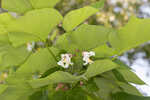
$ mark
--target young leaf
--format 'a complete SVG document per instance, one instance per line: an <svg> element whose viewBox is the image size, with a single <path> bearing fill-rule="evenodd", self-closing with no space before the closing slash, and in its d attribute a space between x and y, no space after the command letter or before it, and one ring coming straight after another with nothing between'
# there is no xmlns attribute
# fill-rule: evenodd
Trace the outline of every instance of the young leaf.
<svg viewBox="0 0 150 100"><path fill-rule="evenodd" d="M116 64L110 60L97 60L99 61L95 61L93 64L89 65L87 70L85 74L84 75L88 78L95 77L93 76L99 75L105 72L109 71L118 67L117 64Z"/></svg>
<svg viewBox="0 0 150 100"><path fill-rule="evenodd" d="M29 0L2 0L2 8L3 8L9 11L14 12L20 13L24 13L32 9L32 5L30 4Z"/></svg>
<svg viewBox="0 0 150 100"><path fill-rule="evenodd" d="M45 40L48 36L48 35L57 24L59 24L62 19L62 17L59 12L54 9L50 8L45 8L43 9L33 10L27 13L23 16L22 16L10 23L7 27L8 27L8 31L11 32L12 32L10 36L14 35L13 34L13 32L16 32L32 34L42 39L43 40Z"/></svg>
<svg viewBox="0 0 150 100"><path fill-rule="evenodd" d="M89 17L93 15L99 11L95 8L88 6L86 6L86 7L75 10L72 11L67 14L64 18L63 23L63 27L66 31L70 31L77 27L77 26L83 22Z"/></svg>
<svg viewBox="0 0 150 100"><path fill-rule="evenodd" d="M45 78L43 78L35 80L31 80L29 83L33 88L37 88L51 84L62 83L69 83L78 82L76 81L80 80L81 77L74 76L66 72L58 71L50 75Z"/></svg>
<svg viewBox="0 0 150 100"><path fill-rule="evenodd" d="M111 34L110 35L110 42L113 47L117 49L118 49L119 53L120 54L126 51L132 49L130 48L135 48L135 47L140 45L150 40L149 28L150 26L150 19L140 19L133 17L132 17L128 23L128 24L118 30L116 30L118 31Z"/></svg>

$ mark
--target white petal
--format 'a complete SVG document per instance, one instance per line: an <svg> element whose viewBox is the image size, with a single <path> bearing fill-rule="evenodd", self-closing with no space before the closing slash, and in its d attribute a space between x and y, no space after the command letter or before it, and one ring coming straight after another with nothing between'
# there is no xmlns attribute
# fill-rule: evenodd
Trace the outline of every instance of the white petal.
<svg viewBox="0 0 150 100"><path fill-rule="evenodd" d="M75 64L71 62L70 64L72 65Z"/></svg>
<svg viewBox="0 0 150 100"><path fill-rule="evenodd" d="M91 56L95 56L95 52L91 51L90 54Z"/></svg>
<svg viewBox="0 0 150 100"><path fill-rule="evenodd" d="M63 62L61 61L57 62L58 65L64 66Z"/></svg>
<svg viewBox="0 0 150 100"><path fill-rule="evenodd" d="M64 68L69 68L69 64L65 64Z"/></svg>

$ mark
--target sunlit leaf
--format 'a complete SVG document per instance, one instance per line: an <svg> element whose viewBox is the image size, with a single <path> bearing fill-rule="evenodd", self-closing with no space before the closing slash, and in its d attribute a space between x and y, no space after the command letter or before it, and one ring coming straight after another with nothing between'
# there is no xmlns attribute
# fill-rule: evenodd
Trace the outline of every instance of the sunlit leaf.
<svg viewBox="0 0 150 100"><path fill-rule="evenodd" d="M42 39L43 40L45 40L48 36L48 35L57 24L59 24L62 19L62 17L59 12L54 9L50 8L44 8L46 9L42 9L34 10L30 11L23 16L22 16L10 23L7 27L8 27L8 31L11 32L10 35L11 33L10 37L11 39L11 36L16 35L12 33L14 32L15 34L16 32L32 34Z"/></svg>
<svg viewBox="0 0 150 100"><path fill-rule="evenodd" d="M77 45L80 50L89 50L97 47L101 45L102 45L107 42L108 38L108 34L110 33L111 29L103 27L104 26L89 25L84 24L82 25L76 30L70 34L68 38L69 38L71 42L75 45Z"/></svg>
<svg viewBox="0 0 150 100"><path fill-rule="evenodd" d="M150 23L150 19L140 19L133 17L132 17L128 23L126 24L128 25L126 25L115 32L111 34L110 35L110 42L113 47L117 49L118 49L119 54L124 53L126 51L136 47L150 40L150 35L149 33L150 29L149 31Z"/></svg>
<svg viewBox="0 0 150 100"><path fill-rule="evenodd" d="M86 77L89 78L93 77L97 75L99 75L105 72L110 71L113 69L117 68L118 67L117 64L114 63L110 60L97 60L99 61L95 61L93 64L89 65L87 70L85 74Z"/></svg>
<svg viewBox="0 0 150 100"><path fill-rule="evenodd" d="M81 77L74 76L66 72L58 71L50 75L45 78L37 79L38 80L33 80L29 82L30 84L33 88L37 88L51 84L62 83L72 83L78 81Z"/></svg>
<svg viewBox="0 0 150 100"><path fill-rule="evenodd" d="M17 70L16 75L16 76L20 77L33 78L33 77L37 72L39 75L45 72L49 69L55 67L57 65L56 61L53 57L48 50L49 49L40 49L39 51L31 55L23 65Z"/></svg>
<svg viewBox="0 0 150 100"><path fill-rule="evenodd" d="M82 23L88 18L98 12L98 10L92 7L88 6L82 8L75 10L74 10L68 13L64 18L63 23L63 27L66 31L70 31L77 27L78 25Z"/></svg>

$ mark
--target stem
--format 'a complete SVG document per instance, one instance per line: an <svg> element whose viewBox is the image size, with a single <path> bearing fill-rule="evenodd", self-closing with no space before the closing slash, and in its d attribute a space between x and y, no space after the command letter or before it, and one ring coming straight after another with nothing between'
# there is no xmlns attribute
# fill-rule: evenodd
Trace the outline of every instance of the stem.
<svg viewBox="0 0 150 100"><path fill-rule="evenodd" d="M50 48L47 48L49 52L58 63L58 61L56 57L53 52L52 52Z"/></svg>
<svg viewBox="0 0 150 100"><path fill-rule="evenodd" d="M19 66L23 65L28 59L32 54L33 53L29 53L29 54L25 59L25 60L20 63Z"/></svg>
<svg viewBox="0 0 150 100"><path fill-rule="evenodd" d="M58 61L56 57L53 52L52 52L50 48L47 47L47 48L49 52L53 57L56 61L57 63ZM41 41L45 43L45 41L44 41L39 37Z"/></svg>

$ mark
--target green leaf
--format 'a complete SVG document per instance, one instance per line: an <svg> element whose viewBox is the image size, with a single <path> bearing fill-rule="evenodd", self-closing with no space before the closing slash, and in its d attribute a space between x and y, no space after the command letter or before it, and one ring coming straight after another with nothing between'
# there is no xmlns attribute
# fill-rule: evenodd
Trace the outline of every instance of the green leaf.
<svg viewBox="0 0 150 100"><path fill-rule="evenodd" d="M137 87L132 86L132 85L121 82L117 82L117 83L124 91L124 92L135 95L142 96L142 94L138 91L139 90L135 88Z"/></svg>
<svg viewBox="0 0 150 100"><path fill-rule="evenodd" d="M71 89L67 91L58 91L53 94L50 98L50 100L87 100L87 97L84 91L80 88L76 87L76 88Z"/></svg>
<svg viewBox="0 0 150 100"><path fill-rule="evenodd" d="M116 69L112 70L112 72L113 74L117 80L118 81L126 83L128 83L124 78L122 74L121 73L116 70L118 69Z"/></svg>
<svg viewBox="0 0 150 100"><path fill-rule="evenodd" d="M11 46L9 46L9 47L6 52L6 53L2 55L2 60L0 65L6 67L13 66L17 66L21 64L25 59L26 61L26 59L29 55L30 54L27 50L25 46L22 46L15 48Z"/></svg>
<svg viewBox="0 0 150 100"><path fill-rule="evenodd" d="M111 29L103 27L104 26L88 25L84 24L82 25L73 32L65 33L64 35L60 36L56 42L55 48L56 47L60 49L66 50L68 52L74 53L75 51L80 50L82 51L89 50L93 49L94 51L94 48L99 47L100 47L103 56L111 54L113 55L115 52L116 51L112 49L107 47L108 46L101 47L99 46L102 46L107 42L109 33L111 32ZM99 49L97 48L95 51L100 55ZM113 52L111 53L107 52L110 50ZM104 49L108 49L109 50L105 51L102 50L106 50ZM103 52L105 53L104 55ZM106 54L107 53L109 54Z"/></svg>
<svg viewBox="0 0 150 100"><path fill-rule="evenodd" d="M60 0L54 0L56 1L52 0L43 0L45 1L41 0L2 0L2 8L3 8L11 12L15 12L20 13L22 14L34 9L45 8L50 8L55 6Z"/></svg>
<svg viewBox="0 0 150 100"><path fill-rule="evenodd" d="M49 49L40 49L39 51L31 55L23 65L17 70L16 75L17 76L21 78L21 77L28 78L33 78L33 77L37 72L39 75L44 73L45 72L49 69L54 67L57 66L57 62L56 61L53 57L48 50Z"/></svg>
<svg viewBox="0 0 150 100"><path fill-rule="evenodd" d="M24 78L18 78L14 77L15 75L14 76L10 76L6 79L6 83L4 84L8 85L8 86L2 94L0 94L0 98L3 100L11 100L9 99L14 100L19 100L21 99L26 100L23 98L26 98L30 95L34 93L36 90L32 89L29 84L28 84Z"/></svg>
<svg viewBox="0 0 150 100"><path fill-rule="evenodd" d="M48 8L53 7L61 0L43 0L45 1L41 0L29 0L31 3L34 9L35 8Z"/></svg>
<svg viewBox="0 0 150 100"><path fill-rule="evenodd" d="M115 70L117 69L114 69L113 71L110 71L103 74L101 76L105 78L106 79L113 81L116 85L118 85L119 88L123 91L128 93L137 95L141 96L141 93L136 89L137 88L131 85L132 84L125 82L127 81L122 81L123 79L122 80L121 78L121 82L120 79L118 81L118 77L123 78L120 76L119 77L120 73L117 78L116 75L113 74L118 74L116 73L118 72L114 71ZM113 72L114 72L115 73L113 73Z"/></svg>
<svg viewBox="0 0 150 100"><path fill-rule="evenodd" d="M8 34L8 32L5 28L4 25L0 24L0 34L1 36L5 34Z"/></svg>
<svg viewBox="0 0 150 100"><path fill-rule="evenodd" d="M87 19L89 17L93 15L99 11L95 8L88 6L86 6L86 7L75 10L74 10L70 12L64 17L63 24L63 28L67 31L71 31L72 30Z"/></svg>
<svg viewBox="0 0 150 100"><path fill-rule="evenodd" d="M48 97L48 93L47 92L49 91L42 89L38 91L33 94L29 97L29 100L49 100ZM27 100L27 99L26 98L26 100Z"/></svg>
<svg viewBox="0 0 150 100"><path fill-rule="evenodd" d="M59 49L61 50L65 50L69 53L71 53L76 52L74 51L78 49L78 47L72 43L68 36L68 33L64 33L66 34L61 35L56 42L56 44L54 46Z"/></svg>
<svg viewBox="0 0 150 100"><path fill-rule="evenodd" d="M67 99L70 100L87 100L87 97L85 92L80 88L76 87L77 88L72 89L67 92Z"/></svg>
<svg viewBox="0 0 150 100"><path fill-rule="evenodd" d="M31 80L29 83L33 88L37 88L51 84L62 83L71 83L79 81L81 77L74 76L66 72L58 71L54 73L53 73L45 78L43 78L35 80Z"/></svg>
<svg viewBox="0 0 150 100"><path fill-rule="evenodd" d="M50 96L50 100L67 100L67 97L66 92L62 91L58 91L54 93L52 94L54 95Z"/></svg>
<svg viewBox="0 0 150 100"><path fill-rule="evenodd" d="M113 93L120 92L121 91L116 83L113 81L102 78L95 78L95 82L97 85L99 89L96 93L96 95L100 98L102 98L99 100L112 100L111 94Z"/></svg>
<svg viewBox="0 0 150 100"><path fill-rule="evenodd" d="M116 64L110 60L97 60L99 61L95 61L93 64L89 65L87 70L85 74L84 75L88 78L95 77L93 76L99 75L103 73L114 69L118 67L117 64Z"/></svg>
<svg viewBox="0 0 150 100"><path fill-rule="evenodd" d="M4 13L0 14L0 52L3 53L1 52L6 52L7 50L10 46L10 42L8 37L8 33L9 33L6 27L6 25L7 25L13 20L12 16L8 13Z"/></svg>
<svg viewBox="0 0 150 100"><path fill-rule="evenodd" d="M1 25L0 23L0 52L3 53L1 52L6 52L10 47L10 43L8 35L8 32L3 24Z"/></svg>
<svg viewBox="0 0 150 100"><path fill-rule="evenodd" d="M3 84L0 84L0 94L4 92L2 91L5 91L8 86Z"/></svg>
<svg viewBox="0 0 150 100"><path fill-rule="evenodd" d="M14 17L10 14L6 12L4 14L4 12L0 14L0 24L5 25L9 24L13 19L14 21Z"/></svg>
<svg viewBox="0 0 150 100"><path fill-rule="evenodd" d="M4 34L0 35L0 50L1 54L3 52L5 52L10 48L10 44L9 39L7 34Z"/></svg>
<svg viewBox="0 0 150 100"><path fill-rule="evenodd" d="M101 0L97 1L97 2L92 4L91 6L98 9L102 9L104 6L106 0Z"/></svg>
<svg viewBox="0 0 150 100"><path fill-rule="evenodd" d="M138 96L129 94L122 92L120 92L113 95L113 100L150 100L150 97Z"/></svg>
<svg viewBox="0 0 150 100"><path fill-rule="evenodd" d="M62 19L62 17L59 12L54 9L50 8L45 8L43 9L33 10L26 13L25 15L18 18L10 23L7 27L8 27L8 31L12 33L12 35L9 36L12 36L13 35L13 32L24 33L32 34L42 39L43 40L45 40L48 36L48 35L57 24L59 24Z"/></svg>
<svg viewBox="0 0 150 100"><path fill-rule="evenodd" d="M146 83L144 82L133 72L126 68L118 68L115 70L119 71L126 81L129 82L142 85Z"/></svg>
<svg viewBox="0 0 150 100"><path fill-rule="evenodd" d="M34 41L34 42L39 41L40 41L40 38L33 34L26 33L20 32L10 32L9 36L10 42L14 43L12 45L15 47L17 47L23 44L26 44L30 42L30 43Z"/></svg>
<svg viewBox="0 0 150 100"><path fill-rule="evenodd" d="M21 98L22 96L22 98L26 97L30 95L34 92L34 90L30 88L30 86L24 83L19 82L21 83L16 85L11 85L8 87L7 88L1 95L0 93L0 98L3 100L20 100Z"/></svg>
<svg viewBox="0 0 150 100"><path fill-rule="evenodd" d="M69 35L68 37L72 43L78 47L78 49L83 50L87 50L95 48L101 45L102 45L107 42L108 38L108 35L111 30L112 29L106 28L102 26L90 25L84 24L82 25L76 30L70 34Z"/></svg>
<svg viewBox="0 0 150 100"><path fill-rule="evenodd" d="M127 82L129 82L137 84L143 85L146 83L144 82L133 72L131 70L127 65L122 62L118 60L116 61L115 62L119 65L117 66L121 66L116 69L123 77Z"/></svg>
<svg viewBox="0 0 150 100"><path fill-rule="evenodd" d="M92 50L93 51L94 51L96 55L95 54L95 58L105 58L109 57L109 58L115 55L116 53L115 49L111 48L110 48L105 44L103 45L98 47Z"/></svg>
<svg viewBox="0 0 150 100"><path fill-rule="evenodd" d="M32 7L29 1L30 0L2 0L2 8L6 9L11 12L25 13L26 12L32 9Z"/></svg>
<svg viewBox="0 0 150 100"><path fill-rule="evenodd" d="M85 84L81 87L89 93L92 93L98 91L99 89L93 79L89 80L88 82L84 83Z"/></svg>
<svg viewBox="0 0 150 100"><path fill-rule="evenodd" d="M88 100L95 100L93 99L92 98L88 96Z"/></svg>
<svg viewBox="0 0 150 100"><path fill-rule="evenodd" d="M119 54L120 54L126 51L136 47L137 46L138 46L150 40L150 33L149 35L150 29L149 31L150 23L150 19L140 19L133 17L132 17L128 23L128 24L118 30L116 30L118 31L111 34L110 35L110 42L113 47L117 49Z"/></svg>

